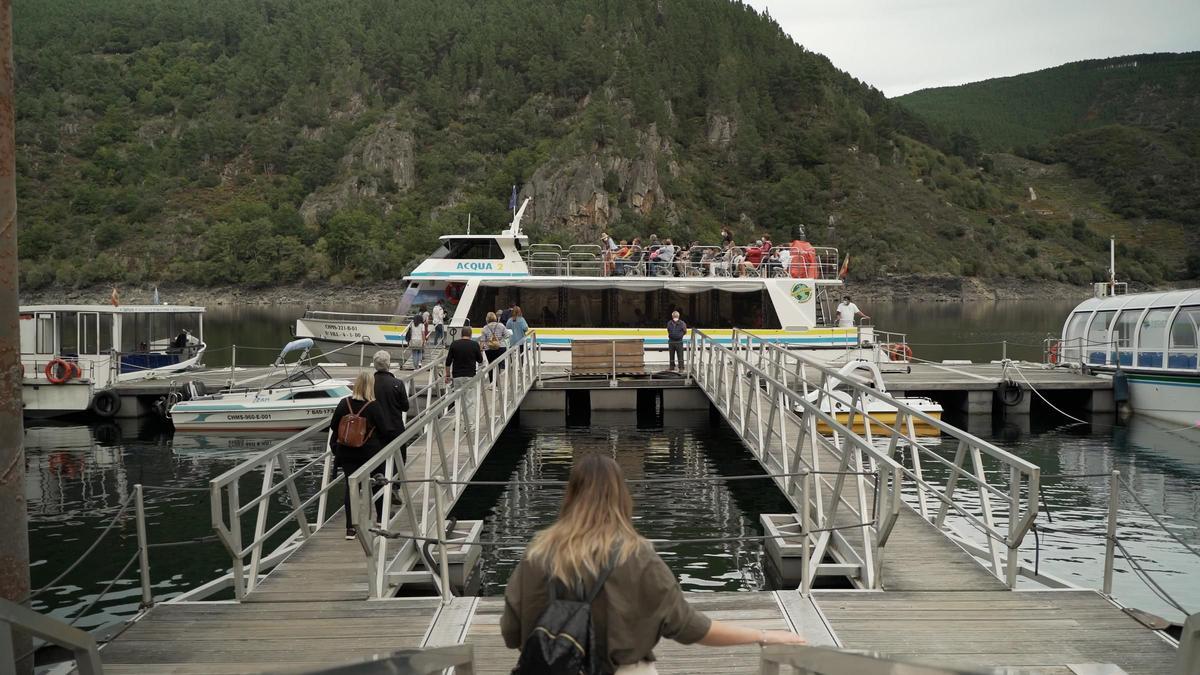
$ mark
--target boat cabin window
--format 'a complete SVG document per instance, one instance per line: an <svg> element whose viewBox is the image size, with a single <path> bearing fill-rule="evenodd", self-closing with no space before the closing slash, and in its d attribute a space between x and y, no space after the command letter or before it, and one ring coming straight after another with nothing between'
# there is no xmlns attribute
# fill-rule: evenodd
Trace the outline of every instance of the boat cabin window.
<svg viewBox="0 0 1200 675"><path fill-rule="evenodd" d="M336 394L326 390L320 390L316 391L311 391L297 392L291 396L291 400L318 399L327 399L336 396Z"/></svg>
<svg viewBox="0 0 1200 675"><path fill-rule="evenodd" d="M1157 308L1149 310L1142 320L1138 333L1138 347L1137 366L1142 367L1152 367L1159 368L1163 367L1164 348L1166 343L1167 322L1174 308Z"/></svg>
<svg viewBox="0 0 1200 675"><path fill-rule="evenodd" d="M130 353L164 350L169 348L172 341L185 329L197 338L201 338L200 325L202 315L198 313L151 312L120 314L121 326L121 338L120 351Z"/></svg>
<svg viewBox="0 0 1200 675"><path fill-rule="evenodd" d="M431 311L438 300L442 300L448 315L454 312L450 305L451 294L448 294L444 287L436 288L429 282L414 282L409 284L397 306L395 314L401 317L406 317L414 315L419 311Z"/></svg>
<svg viewBox="0 0 1200 675"><path fill-rule="evenodd" d="M1167 364L1167 368L1192 369L1198 368L1198 357L1200 357L1200 306L1186 306L1180 308L1171 326L1170 340Z"/></svg>
<svg viewBox="0 0 1200 675"><path fill-rule="evenodd" d="M1134 337L1138 324L1138 320L1143 310L1139 308L1122 311L1117 317L1112 327L1112 340L1116 349L1113 362L1117 362L1121 365L1130 366L1134 363L1132 350Z"/></svg>
<svg viewBox="0 0 1200 675"><path fill-rule="evenodd" d="M1072 315L1068 321L1064 334L1064 342L1062 360L1066 362L1079 361L1086 350L1082 350L1082 344L1085 333L1087 322L1091 315L1089 312L1079 312Z"/></svg>
<svg viewBox="0 0 1200 675"><path fill-rule="evenodd" d="M714 329L742 328L747 329L780 329L780 323L773 304L765 289L746 292L712 290L695 293L682 293L665 289L642 291L607 288L588 289L572 288L538 288L481 286L467 316L473 326L484 326L487 312L506 308L513 304L520 306L531 327L664 328L672 311L678 309L684 321L697 328Z"/></svg>
<svg viewBox="0 0 1200 675"><path fill-rule="evenodd" d="M442 245L429 257L433 259L470 259L474 260L487 259L504 259L504 254L499 244L495 239L486 238L472 239L455 239L443 240Z"/></svg>
<svg viewBox="0 0 1200 675"><path fill-rule="evenodd" d="M319 381L330 379L329 373L319 366L316 366L311 368L295 372L265 387L267 389L274 389L292 387L309 386L315 384Z"/></svg>
<svg viewBox="0 0 1200 675"><path fill-rule="evenodd" d="M1116 311L1105 311L1096 313L1089 327L1086 343L1087 362L1096 365L1102 365L1106 363L1106 354L1109 343L1108 336L1109 328Z"/></svg>
<svg viewBox="0 0 1200 675"><path fill-rule="evenodd" d="M55 315L51 313L38 313L36 323L36 343L37 353L42 354L55 354Z"/></svg>

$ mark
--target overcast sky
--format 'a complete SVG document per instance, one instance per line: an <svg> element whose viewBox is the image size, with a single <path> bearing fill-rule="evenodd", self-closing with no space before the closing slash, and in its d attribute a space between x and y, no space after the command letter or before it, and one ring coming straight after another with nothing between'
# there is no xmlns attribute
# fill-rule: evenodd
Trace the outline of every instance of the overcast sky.
<svg viewBox="0 0 1200 675"><path fill-rule="evenodd" d="M835 66L895 97L925 87L959 84L1032 71L1073 61L1148 52L1200 51L1200 0L747 0L749 5L764 9L802 46L828 56Z"/></svg>

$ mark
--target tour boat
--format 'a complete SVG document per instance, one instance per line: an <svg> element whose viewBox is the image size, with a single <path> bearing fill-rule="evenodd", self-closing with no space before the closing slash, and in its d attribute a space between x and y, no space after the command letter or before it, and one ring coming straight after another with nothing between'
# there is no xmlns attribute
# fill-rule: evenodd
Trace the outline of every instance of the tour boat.
<svg viewBox="0 0 1200 675"><path fill-rule="evenodd" d="M666 326L672 310L679 310L685 323L729 343L735 327L752 331L790 349L806 349L826 361L839 362L862 356L885 362L905 353L890 346L893 339L869 326L838 327L830 325L832 300L841 286L836 248L816 248L805 242L790 243L791 264L760 267L752 276L732 276L729 266L717 262L656 264L646 261L614 262L597 246L531 244L519 227L528 199L501 234L448 235L440 238L441 246L404 279L408 283L394 315L380 315L310 312L296 322L295 336L313 338L325 351L362 343L367 350L385 348L400 360L404 355L408 317L441 303L446 313L447 341L456 337L465 326L483 327L487 312L520 305L531 329L535 330L546 363L569 364L572 342L641 339L647 363L667 363Z"/></svg>
<svg viewBox="0 0 1200 675"><path fill-rule="evenodd" d="M121 399L112 388L118 383L154 378L187 370L197 365L206 348L203 338L203 307L163 305L63 305L22 305L19 315L24 410L27 415L48 416L89 411L103 417L112 417L120 413Z"/></svg>
<svg viewBox="0 0 1200 675"><path fill-rule="evenodd" d="M282 379L260 389L225 390L218 393L198 396L173 404L169 410L169 416L176 430L232 431L237 430L301 430L322 419L330 416L340 400L351 393L350 383L344 380L334 379L320 366L313 366L287 375Z"/></svg>
<svg viewBox="0 0 1200 675"><path fill-rule="evenodd" d="M1180 425L1191 426L1200 424L1200 289L1190 289L1122 295L1123 283L1097 283L1095 297L1080 303L1065 320L1060 342L1051 349L1050 360L1061 365L1071 365L1113 377L1120 374L1129 386L1129 403L1134 411Z"/></svg>
<svg viewBox="0 0 1200 675"><path fill-rule="evenodd" d="M852 395L844 385L834 385L832 392L821 398L819 389L812 391L805 397L812 403L820 398L822 411L833 416L842 425L849 425L852 410L856 421L852 428L857 433L865 433L866 420L862 408L855 405ZM882 373L876 363L865 360L854 360L839 368L839 375L867 383L881 393L887 393ZM887 433L886 427L895 427L897 416L897 407L878 399L869 398L865 404L866 413L871 419L871 434ZM925 397L897 397L898 401L936 420L941 420L943 409L939 403ZM924 418L910 417L913 433L918 436L940 436L941 430ZM818 421L817 432L823 434L831 434L834 430L823 421ZM865 370L870 376L868 380L858 375L859 370ZM901 433L908 433L907 423Z"/></svg>

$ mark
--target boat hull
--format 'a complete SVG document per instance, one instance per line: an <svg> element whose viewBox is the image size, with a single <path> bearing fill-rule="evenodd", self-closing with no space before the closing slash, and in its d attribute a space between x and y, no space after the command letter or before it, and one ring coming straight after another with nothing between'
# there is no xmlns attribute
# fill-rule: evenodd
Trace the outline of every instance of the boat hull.
<svg viewBox="0 0 1200 675"><path fill-rule="evenodd" d="M187 431L276 431L301 430L330 417L337 403L334 399L330 405L313 405L278 407L253 407L249 406L232 408L209 404L188 407L187 402L178 404L171 410L171 420L176 430Z"/></svg>
<svg viewBox="0 0 1200 675"><path fill-rule="evenodd" d="M872 414L871 431L873 435L889 434L896 422L896 412L880 412ZM939 428L923 420L913 419L913 430L916 436L925 437L934 437L942 435ZM852 428L855 432L861 434L865 434L865 422L860 415ZM832 429L821 420L817 425L818 433L828 435L833 433ZM849 413L837 413L835 417L840 424L849 427ZM925 413L936 420L941 421L941 411L932 411ZM902 429L903 433L908 429Z"/></svg>
<svg viewBox="0 0 1200 675"><path fill-rule="evenodd" d="M1151 417L1182 426L1194 426L1200 423L1200 375L1180 375L1157 373L1127 373L1130 390L1130 404L1135 413Z"/></svg>

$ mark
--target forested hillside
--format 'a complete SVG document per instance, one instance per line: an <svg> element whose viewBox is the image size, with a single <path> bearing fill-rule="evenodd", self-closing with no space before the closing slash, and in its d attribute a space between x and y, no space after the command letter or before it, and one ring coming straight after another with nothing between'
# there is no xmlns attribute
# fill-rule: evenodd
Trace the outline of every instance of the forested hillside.
<svg viewBox="0 0 1200 675"><path fill-rule="evenodd" d="M496 230L505 222L511 185L533 200L526 229L538 240L593 242L603 229L619 237L646 233L715 242L720 226L730 225L741 242L767 230L784 239L801 223L817 243L838 245L855 256L850 274L869 279L897 272L1011 276L1085 283L1103 275L1105 235L1121 224L1119 215L1065 197L1053 207L1028 204L1025 195L1036 177L982 157L971 134L942 132L790 40L769 17L727 0L461 0L15 0L14 7L18 93L19 244L23 287L164 283L270 285L301 281L359 282L397 277L431 249L438 234L463 231L469 213L477 228ZM1147 283L1184 274L1183 252L1130 244L1131 275Z"/></svg>
<svg viewBox="0 0 1200 675"><path fill-rule="evenodd" d="M1080 176L1094 180L1105 188L1109 208L1127 218L1165 218L1200 228L1200 51L1182 54L1148 54L1074 63L1033 73L965 85L923 90L896 99L938 127L974 134L984 150L1014 152L1044 162L1065 162Z"/></svg>

